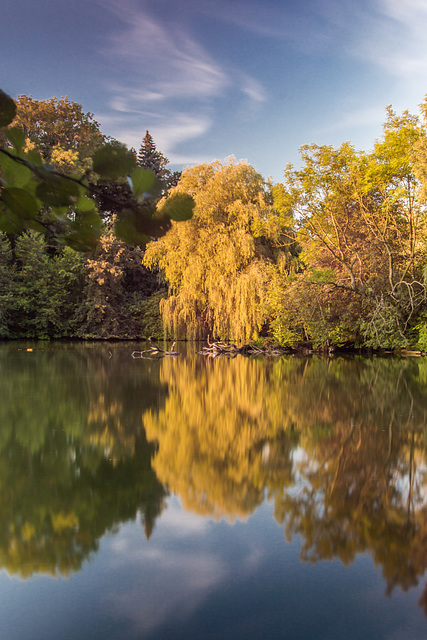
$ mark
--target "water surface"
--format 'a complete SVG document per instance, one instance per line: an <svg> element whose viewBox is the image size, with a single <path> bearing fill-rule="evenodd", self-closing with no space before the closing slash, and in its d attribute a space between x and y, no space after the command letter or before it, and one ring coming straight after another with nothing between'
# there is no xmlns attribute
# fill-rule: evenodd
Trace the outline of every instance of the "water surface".
<svg viewBox="0 0 427 640"><path fill-rule="evenodd" d="M182 358L131 358L132 350L149 348L142 344L4 343L0 345L0 372L3 394L0 415L0 636L12 640L125 639L260 638L324 639L345 638L424 639L427 634L427 502L426 497L427 363L424 359L348 358L208 359L181 345Z"/></svg>

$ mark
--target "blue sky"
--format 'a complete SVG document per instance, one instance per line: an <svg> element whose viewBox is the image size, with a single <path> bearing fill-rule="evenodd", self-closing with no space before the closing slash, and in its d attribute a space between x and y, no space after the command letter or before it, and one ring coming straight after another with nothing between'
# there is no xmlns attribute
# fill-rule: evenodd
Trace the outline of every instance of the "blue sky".
<svg viewBox="0 0 427 640"><path fill-rule="evenodd" d="M312 142L337 146L348 139L358 148L368 149L380 134L387 103L399 111L407 108L415 114L427 91L427 0L15 0L0 0L0 87L13 96L24 92L38 99L67 95L93 114L100 123L102 131L138 149L147 128L160 149L177 168L233 155L246 160L266 177L280 182L286 163L299 163L299 146Z"/></svg>

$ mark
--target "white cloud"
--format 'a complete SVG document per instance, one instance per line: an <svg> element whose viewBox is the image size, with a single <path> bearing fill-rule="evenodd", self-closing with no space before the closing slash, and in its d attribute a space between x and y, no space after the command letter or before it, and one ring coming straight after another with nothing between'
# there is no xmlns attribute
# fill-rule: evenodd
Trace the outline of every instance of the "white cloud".
<svg viewBox="0 0 427 640"><path fill-rule="evenodd" d="M191 164L206 160L201 160L199 156L189 157L184 160L181 153L175 151L183 143L203 135L210 129L212 122L210 117L202 114L172 113L153 113L141 111L132 112L129 106L125 118L122 113L108 114L96 114L96 119L102 124L102 128L129 147L133 147L138 151L145 129L149 129L158 149L174 164Z"/></svg>
<svg viewBox="0 0 427 640"><path fill-rule="evenodd" d="M183 620L191 616L212 591L219 587L227 576L227 570L224 564L213 555L195 551L166 553L162 551L157 553L147 553L140 557L138 565L146 578L145 589L136 588L131 581L119 591L112 589L108 599L110 608L114 613L132 624L139 637L147 635L155 629L160 627L171 619ZM129 562L129 557L122 560Z"/></svg>
<svg viewBox="0 0 427 640"><path fill-rule="evenodd" d="M425 82L425 73L427 69L427 3L423 0L408 0L404 2L400 0L378 0L374 6L376 10L365 22L365 28L360 30L360 36L353 45L353 53L360 56L375 65L379 65L389 73L405 82L413 83L416 77Z"/></svg>
<svg viewBox="0 0 427 640"><path fill-rule="evenodd" d="M112 573L125 567L128 574L134 576L118 590L113 583L110 591L106 596L109 608L118 616L131 623L139 637L144 637L173 618L180 620L189 617L214 590L218 588L228 576L230 570L218 554L203 548L203 543L210 527L210 522L202 517L182 511L176 498L169 498L167 508L161 515L156 524L155 534L148 543L143 538L143 533L137 524L128 524L122 527L118 536L111 541L109 562ZM193 540L193 544L189 545L188 540Z"/></svg>
<svg viewBox="0 0 427 640"><path fill-rule="evenodd" d="M316 0L304 0L304 3L293 2L279 3L268 3L255 0L205 0L200 6L200 11L214 19L234 24L237 28L268 39L287 41L297 49L307 52L315 50L324 45L330 34L330 23L327 13L331 0L327 3Z"/></svg>
<svg viewBox="0 0 427 640"><path fill-rule="evenodd" d="M193 534L199 535L205 533L211 525L211 522L202 516L183 511L177 498L173 498L168 501L168 508L162 514L157 527L161 530L164 528L173 532L174 537L181 536L187 537Z"/></svg>
<svg viewBox="0 0 427 640"><path fill-rule="evenodd" d="M424 17L425 21L427 18L427 5L425 0L405 0L405 3L400 0L380 0L380 6L386 15L388 15L402 22L412 25L415 21L419 21L420 17Z"/></svg>
<svg viewBox="0 0 427 640"><path fill-rule="evenodd" d="M197 41L178 24L169 25L166 19L161 22L151 16L145 11L130 4L125 6L120 2L120 10L117 14L121 21L116 32L112 36L108 46L108 52L114 58L118 58L131 68L135 80L134 85L142 87L139 92L134 92L134 98L138 98L143 102L147 100L167 100L173 98L206 98L220 95L229 83L229 78L222 68L212 58Z"/></svg>
<svg viewBox="0 0 427 640"><path fill-rule="evenodd" d="M317 129L321 135L322 134L345 130L343 131L353 130L359 128L373 127L374 126L379 127L385 119L385 107L370 107L348 112L340 119L335 121L329 126Z"/></svg>
<svg viewBox="0 0 427 640"><path fill-rule="evenodd" d="M113 580L110 589L105 597L114 616L121 618L132 626L134 633L140 637L144 637L158 630L173 619L179 622L190 618L213 593L221 589L223 584L229 584L231 579L244 582L256 573L262 561L264 550L245 538L240 547L241 556L235 561L229 559L215 543L215 535L210 537L213 522L203 517L183 510L177 497L167 499L167 506L156 523L155 533L147 543L144 539L142 530L136 523L124 525L117 536L110 541L109 570L113 576L118 569L127 573L130 578L118 588Z"/></svg>
<svg viewBox="0 0 427 640"><path fill-rule="evenodd" d="M242 92L249 97L252 102L257 103L262 103L266 101L266 94L264 89L260 82L246 74L242 74Z"/></svg>
<svg viewBox="0 0 427 640"><path fill-rule="evenodd" d="M110 6L118 20L117 29L105 46L104 54L110 59L116 80L112 80L108 88L111 96L108 106L113 113L96 114L104 129L108 127L108 133L130 146L138 149L143 134L148 128L157 146L173 163L182 164L182 143L201 137L211 130L218 114L221 100L229 99L231 92L240 100L242 113L250 114L255 112L267 99L261 82L237 68L226 68L201 44L199 36L195 37L188 26L184 27L178 18L180 11L154 18L145 8L148 3L129 0L120 3L110 0ZM126 81L117 80L117 69L126 68L122 76ZM200 160L200 154L196 157L186 158L190 164Z"/></svg>

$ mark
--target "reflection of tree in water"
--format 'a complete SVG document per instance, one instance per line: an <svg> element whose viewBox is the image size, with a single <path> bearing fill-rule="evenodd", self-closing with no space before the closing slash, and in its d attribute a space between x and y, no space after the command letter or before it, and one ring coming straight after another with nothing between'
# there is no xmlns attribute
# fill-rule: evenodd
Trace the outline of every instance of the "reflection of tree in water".
<svg viewBox="0 0 427 640"><path fill-rule="evenodd" d="M29 355L11 349L0 362L3 373L3 391L10 402L4 402L0 409L2 428L0 432L0 564L9 571L25 577L37 572L66 575L78 569L91 552L96 550L103 534L121 522L140 516L147 538L151 535L156 519L163 507L165 492L151 468L151 458L155 448L147 443L141 423L142 412L148 405L161 402L165 392L142 371L129 371L129 355L123 363L119 357L110 358L108 350L64 349L52 353L42 349Z"/></svg>
<svg viewBox="0 0 427 640"><path fill-rule="evenodd" d="M301 535L303 559L313 561L336 557L350 564L358 553L368 552L382 568L389 594L397 584L406 589L417 583L427 567L427 507L425 495L425 473L427 363L421 360L371 359L285 359L257 361L241 358L210 361L200 357L150 362L131 360L127 345L123 359L113 346L92 349L87 346L17 353L16 348L2 349L0 363L3 397L0 412L0 565L25 577L37 571L65 575L79 568L107 531L139 514L148 538L163 506L167 487L181 497L185 507L218 518L245 518L255 510L267 494L274 504L276 521L284 524L287 536ZM421 601L427 613L427 589Z"/></svg>
<svg viewBox="0 0 427 640"><path fill-rule="evenodd" d="M161 379L169 384L170 392L163 409L158 412L149 411L144 417L148 439L157 441L159 449L152 463L159 479L181 498L186 508L217 517L246 517L261 503L265 490L274 503L276 521L284 523L288 538L300 533L303 542L301 557L312 562L335 557L349 565L358 553L369 552L382 569L389 594L397 584L404 589L414 586L427 567L427 502L425 496L425 450L427 367L422 361L388 359L281 360L263 363L240 358L230 361L209 361L201 359L187 362L162 361Z"/></svg>
<svg viewBox="0 0 427 640"><path fill-rule="evenodd" d="M211 361L200 357L192 360L181 361L163 360L161 370L161 380L169 384L169 394L164 407L158 412L148 411L143 418L148 438L158 442L158 451L153 461L153 466L160 481L181 497L185 507L216 518L226 517L231 520L246 517L263 501L265 488L292 482L290 454L296 435L285 431L286 397L282 392L282 384L286 374L291 378L298 378L302 365L295 360L272 363L261 363L241 358Z"/></svg>
<svg viewBox="0 0 427 640"><path fill-rule="evenodd" d="M278 522L284 522L288 538L298 533L303 538L301 557L312 562L337 556L346 564L352 563L357 553L369 552L375 563L381 565L389 594L397 584L405 590L417 583L427 567L427 530L426 526L427 504L425 493L425 430L427 410L425 399L424 363L394 360L363 360L319 362L309 367L299 394L295 395L292 410L296 423L301 425L301 443L305 449L296 466L300 479L299 492L287 491L275 496L275 515Z"/></svg>

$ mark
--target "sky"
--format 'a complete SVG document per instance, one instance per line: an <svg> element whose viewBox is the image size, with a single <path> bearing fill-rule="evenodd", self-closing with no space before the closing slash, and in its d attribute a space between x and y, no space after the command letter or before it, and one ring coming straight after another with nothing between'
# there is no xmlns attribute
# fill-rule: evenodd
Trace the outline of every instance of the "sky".
<svg viewBox="0 0 427 640"><path fill-rule="evenodd" d="M93 113L103 132L138 150L147 129L159 150L169 159L173 170L203 162L223 160L232 155L253 165L264 177L280 183L286 164L299 165L299 147L310 143L338 145L350 140L356 148L368 150L381 134L386 105L391 104L398 113L405 109L417 114L427 92L427 0L220 0L0 0L0 87L13 97L23 93L38 99L66 96L82 105L85 112Z"/></svg>

